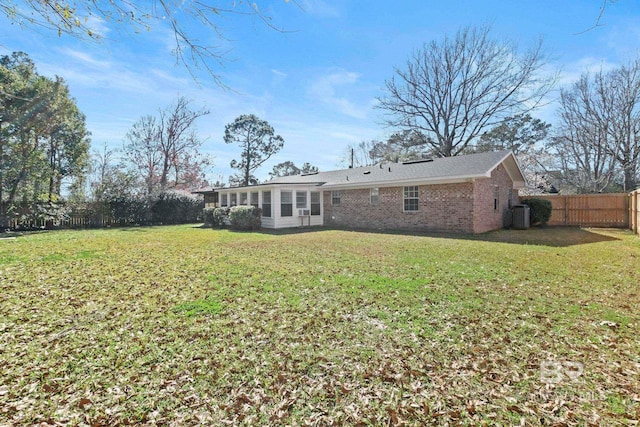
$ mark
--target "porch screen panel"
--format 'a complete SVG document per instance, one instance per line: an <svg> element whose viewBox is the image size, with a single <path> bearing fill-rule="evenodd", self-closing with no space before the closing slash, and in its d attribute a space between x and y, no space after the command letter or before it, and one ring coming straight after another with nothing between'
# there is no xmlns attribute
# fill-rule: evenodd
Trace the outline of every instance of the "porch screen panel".
<svg viewBox="0 0 640 427"><path fill-rule="evenodd" d="M316 216L320 215L321 211L321 201L320 192L311 192L311 203L310 208L311 212L310 212L312 216Z"/></svg>
<svg viewBox="0 0 640 427"><path fill-rule="evenodd" d="M271 212L271 192L269 191L263 191L262 196L262 216L265 217L269 217L269 219L272 215Z"/></svg>
<svg viewBox="0 0 640 427"><path fill-rule="evenodd" d="M306 191L297 191L296 194L296 208L299 209L305 209L307 206L307 195Z"/></svg>
<svg viewBox="0 0 640 427"><path fill-rule="evenodd" d="M292 216L293 212L293 206L292 191L281 191L281 210L280 217L288 217Z"/></svg>

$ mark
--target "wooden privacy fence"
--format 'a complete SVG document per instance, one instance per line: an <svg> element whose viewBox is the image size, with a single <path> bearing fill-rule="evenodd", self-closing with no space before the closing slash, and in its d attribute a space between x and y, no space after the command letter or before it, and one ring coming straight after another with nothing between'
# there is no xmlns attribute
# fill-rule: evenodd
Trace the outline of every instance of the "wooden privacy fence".
<svg viewBox="0 0 640 427"><path fill-rule="evenodd" d="M629 212L630 216L629 223L629 227L635 234L640 235L640 189L633 191L629 196L629 203L630 207Z"/></svg>
<svg viewBox="0 0 640 427"><path fill-rule="evenodd" d="M552 214L548 225L554 226L610 227L619 228L630 228L630 195L625 193L608 194L568 195L556 195L532 196L536 198L550 200L552 204Z"/></svg>

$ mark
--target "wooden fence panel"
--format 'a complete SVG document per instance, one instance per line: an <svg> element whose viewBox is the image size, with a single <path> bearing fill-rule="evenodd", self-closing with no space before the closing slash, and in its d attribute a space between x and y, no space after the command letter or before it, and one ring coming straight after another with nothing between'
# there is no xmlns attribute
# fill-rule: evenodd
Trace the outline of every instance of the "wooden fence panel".
<svg viewBox="0 0 640 427"><path fill-rule="evenodd" d="M640 235L640 189L630 193L630 198L629 202L630 206L629 210L630 218L630 222L629 227L635 234Z"/></svg>
<svg viewBox="0 0 640 427"><path fill-rule="evenodd" d="M623 193L609 194L569 195L553 195L535 196L535 198L545 199L551 201L552 205L552 214L548 225L555 226L612 227L617 228L628 228L630 223L630 214L629 209L630 195Z"/></svg>

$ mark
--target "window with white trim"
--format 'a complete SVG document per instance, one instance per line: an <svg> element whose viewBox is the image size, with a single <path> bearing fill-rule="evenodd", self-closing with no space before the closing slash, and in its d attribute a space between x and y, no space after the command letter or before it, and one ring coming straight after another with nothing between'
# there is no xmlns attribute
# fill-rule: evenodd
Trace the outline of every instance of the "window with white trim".
<svg viewBox="0 0 640 427"><path fill-rule="evenodd" d="M235 193L231 193L230 196L230 206L232 206L232 207L237 205L237 194Z"/></svg>
<svg viewBox="0 0 640 427"><path fill-rule="evenodd" d="M331 192L331 195L332 205L340 205L341 203L341 198L342 192L340 191L335 191L335 190Z"/></svg>
<svg viewBox="0 0 640 427"><path fill-rule="evenodd" d="M403 199L404 211L419 211L419 193L418 186L405 186L403 193Z"/></svg>
<svg viewBox="0 0 640 427"><path fill-rule="evenodd" d="M220 205L221 207L225 207L228 206L228 195L226 194L221 194L220 197Z"/></svg>
<svg viewBox="0 0 640 427"><path fill-rule="evenodd" d="M379 189L377 188L371 188L370 191L370 203L373 207L374 206L378 204L379 196Z"/></svg>
<svg viewBox="0 0 640 427"><path fill-rule="evenodd" d="M262 194L262 216L265 217L270 218L271 216L271 191L263 191Z"/></svg>
<svg viewBox="0 0 640 427"><path fill-rule="evenodd" d="M299 209L306 209L307 207L307 192L305 191L296 191L296 208Z"/></svg>
<svg viewBox="0 0 640 427"><path fill-rule="evenodd" d="M247 205L247 192L243 192L241 193L240 194L240 205Z"/></svg>
<svg viewBox="0 0 640 427"><path fill-rule="evenodd" d="M259 193L257 192L251 192L250 195L250 205L256 208L258 208L259 204Z"/></svg>
<svg viewBox="0 0 640 427"><path fill-rule="evenodd" d="M312 216L317 216L321 214L321 196L320 198L321 193L319 192L311 192L310 194L311 204L310 209L311 207L310 212Z"/></svg>
<svg viewBox="0 0 640 427"><path fill-rule="evenodd" d="M493 191L494 200L493 201L493 208L494 210L498 210L499 206L499 186L495 185Z"/></svg>
<svg viewBox="0 0 640 427"><path fill-rule="evenodd" d="M292 191L281 191L280 198L281 196L281 208L280 217L289 217L293 215L293 208Z"/></svg>

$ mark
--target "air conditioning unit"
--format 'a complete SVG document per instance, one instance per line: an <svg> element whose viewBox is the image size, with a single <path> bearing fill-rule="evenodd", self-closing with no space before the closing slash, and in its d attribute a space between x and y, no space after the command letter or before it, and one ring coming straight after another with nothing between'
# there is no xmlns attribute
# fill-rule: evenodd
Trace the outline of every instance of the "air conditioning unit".
<svg viewBox="0 0 640 427"><path fill-rule="evenodd" d="M310 214L310 210L308 209L298 209L298 216L309 216Z"/></svg>

